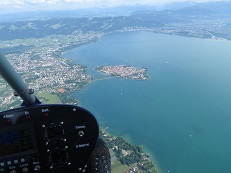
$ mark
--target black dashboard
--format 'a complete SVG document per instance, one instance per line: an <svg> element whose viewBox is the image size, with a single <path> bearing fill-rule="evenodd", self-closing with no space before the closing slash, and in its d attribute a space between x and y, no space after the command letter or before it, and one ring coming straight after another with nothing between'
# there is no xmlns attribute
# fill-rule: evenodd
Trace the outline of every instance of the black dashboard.
<svg viewBox="0 0 231 173"><path fill-rule="evenodd" d="M66 172L70 173L85 172L87 166L86 164L93 151L97 141L99 128L95 117L88 111L80 107L71 105L49 105L41 104L36 106L22 107L6 111L0 113L0 173L59 173Z"/></svg>

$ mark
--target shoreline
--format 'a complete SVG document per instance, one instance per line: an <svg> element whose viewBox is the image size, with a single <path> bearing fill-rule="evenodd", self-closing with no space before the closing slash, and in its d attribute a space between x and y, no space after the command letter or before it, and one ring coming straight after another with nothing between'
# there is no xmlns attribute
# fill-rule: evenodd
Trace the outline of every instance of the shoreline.
<svg viewBox="0 0 231 173"><path fill-rule="evenodd" d="M112 141L112 138L115 138L115 140L122 138L122 143L120 140L118 148L121 148L122 152L118 159L118 154L117 157L116 156L118 162L119 161L122 165L124 165L128 166L130 170L136 169L136 171L140 172L145 171L149 171L155 173L161 173L159 170L159 166L157 166L156 161L155 163L153 159L154 157L150 154L151 153L146 151L148 151L145 147L144 145L135 145L134 142L131 141L131 138L129 138L123 135L122 136L118 136L110 132L107 131L108 127L102 127L102 125L100 125L100 135L102 139L106 142L110 150L115 152L118 149L114 149L118 146L113 145L115 146L112 148L110 146L111 144L108 145L108 142L111 143L114 139ZM142 149L138 152L141 156L141 160L139 161L134 161L136 162L130 165L124 164L120 161L119 160L122 158L122 160L125 159L125 164L127 155L129 156L132 153L128 154L130 150L132 149L128 150L122 149L124 144L124 142L129 144L133 147L131 148L137 148L135 147ZM153 166L151 167L146 169L145 167L151 163ZM139 164L142 167L140 168L139 169ZM126 156L123 152L127 153ZM112 142L114 145L115 143ZM128 153L126 152L127 150L128 152ZM134 152L135 151L131 152L134 153ZM112 164L114 163L113 161ZM123 158L121 157L125 157Z"/></svg>
<svg viewBox="0 0 231 173"><path fill-rule="evenodd" d="M151 162L153 162L158 173L163 173L162 169L161 168L157 163L158 163L154 156L156 154L152 154L149 150L144 144L140 144L139 146L142 146L143 150L145 154L149 155L149 160L150 158ZM132 143L130 144L135 145L134 142L133 140L132 142L132 137L131 137L128 135L124 134L120 136L122 137L122 138L129 143ZM106 128L101 125L101 127L103 127L106 131L108 133L114 136L119 137L117 134L116 136L113 132L106 130L110 127L106 127Z"/></svg>

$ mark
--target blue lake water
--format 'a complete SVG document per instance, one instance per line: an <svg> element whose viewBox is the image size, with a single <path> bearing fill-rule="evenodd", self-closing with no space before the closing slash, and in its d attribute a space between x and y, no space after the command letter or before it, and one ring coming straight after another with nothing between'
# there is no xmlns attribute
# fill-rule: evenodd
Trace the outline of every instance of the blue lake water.
<svg viewBox="0 0 231 173"><path fill-rule="evenodd" d="M94 67L98 65L129 65L137 67L147 67L150 78L146 81L140 81L121 79L112 79L92 82L87 88L73 94L80 99L80 105L90 110L97 118L112 134L124 136L137 145L143 145L147 151L151 154L160 171L164 173L230 173L231 153L231 41L210 40L158 34L147 32L130 32L128 33L117 33L104 36L97 43L93 43L68 51L64 56L74 60L74 62L85 65L89 67L89 72L95 77L102 75L94 71Z"/></svg>

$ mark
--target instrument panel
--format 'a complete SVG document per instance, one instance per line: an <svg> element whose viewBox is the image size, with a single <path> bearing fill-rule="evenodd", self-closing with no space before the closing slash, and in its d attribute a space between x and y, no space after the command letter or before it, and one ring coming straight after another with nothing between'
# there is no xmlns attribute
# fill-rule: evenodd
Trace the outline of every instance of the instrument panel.
<svg viewBox="0 0 231 173"><path fill-rule="evenodd" d="M27 107L23 107L6 111L0 113L0 173L62 173L66 172L71 173L85 172L87 168L86 164L92 153L97 142L99 129L98 124L94 116L88 111L80 107L71 105L41 105Z"/></svg>

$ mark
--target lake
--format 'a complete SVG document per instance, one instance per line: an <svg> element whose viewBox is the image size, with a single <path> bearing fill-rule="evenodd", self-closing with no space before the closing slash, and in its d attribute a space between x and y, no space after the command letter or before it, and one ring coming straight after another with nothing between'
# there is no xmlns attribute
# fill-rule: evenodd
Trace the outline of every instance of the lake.
<svg viewBox="0 0 231 173"><path fill-rule="evenodd" d="M104 36L97 42L82 46L68 51L64 56L70 59L73 59L75 63L86 65L90 74L95 78L103 76L93 69L99 65L128 65L138 67L145 67L148 69L149 79L145 81L140 81L125 79L112 79L95 81L84 89L72 94L80 100L80 106L88 109L94 114L104 127L108 127L108 132L115 135L123 136L136 145L143 145L146 151L150 153L160 172L183 173L230 173L231 153L231 49L231 42L224 40L211 40L159 34L148 32L128 32L124 33L116 33Z"/></svg>

